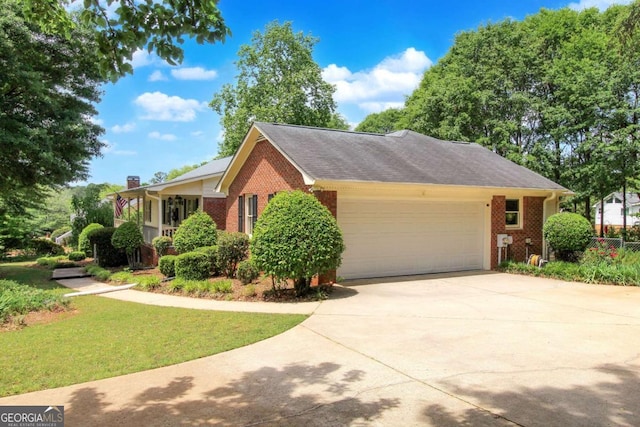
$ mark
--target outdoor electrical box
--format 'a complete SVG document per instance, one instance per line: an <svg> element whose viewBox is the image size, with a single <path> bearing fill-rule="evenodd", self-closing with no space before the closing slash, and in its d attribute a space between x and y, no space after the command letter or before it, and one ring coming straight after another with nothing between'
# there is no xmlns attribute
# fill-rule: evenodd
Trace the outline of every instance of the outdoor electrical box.
<svg viewBox="0 0 640 427"><path fill-rule="evenodd" d="M513 237L509 235L505 234L498 234L497 237L497 247L499 248L503 248L513 243Z"/></svg>

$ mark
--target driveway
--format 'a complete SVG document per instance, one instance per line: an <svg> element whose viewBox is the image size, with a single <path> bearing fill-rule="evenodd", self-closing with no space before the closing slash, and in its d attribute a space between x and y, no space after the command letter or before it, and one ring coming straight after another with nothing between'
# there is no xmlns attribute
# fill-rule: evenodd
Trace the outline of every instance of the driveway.
<svg viewBox="0 0 640 427"><path fill-rule="evenodd" d="M640 288L594 286L494 273L479 273L423 276L402 281L352 282L335 292L331 300L322 303L308 320L286 333L244 348L169 367L74 386L0 399L0 404L65 404L66 426L213 425L261 425L322 426L363 425L397 426L420 425L448 426L469 425L574 426L639 425L640 402Z"/></svg>

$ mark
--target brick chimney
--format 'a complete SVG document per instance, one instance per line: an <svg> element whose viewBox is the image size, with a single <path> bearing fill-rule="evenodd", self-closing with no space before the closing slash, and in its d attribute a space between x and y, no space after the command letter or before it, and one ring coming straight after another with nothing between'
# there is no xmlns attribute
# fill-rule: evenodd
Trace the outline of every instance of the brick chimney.
<svg viewBox="0 0 640 427"><path fill-rule="evenodd" d="M138 176L128 176L127 179L127 189L130 189L140 187L140 177Z"/></svg>

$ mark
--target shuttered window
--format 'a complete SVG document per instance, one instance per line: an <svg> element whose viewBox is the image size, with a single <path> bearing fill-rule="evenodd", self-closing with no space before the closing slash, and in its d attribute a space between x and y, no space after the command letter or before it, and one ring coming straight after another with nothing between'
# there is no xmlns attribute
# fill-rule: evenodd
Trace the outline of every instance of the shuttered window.
<svg viewBox="0 0 640 427"><path fill-rule="evenodd" d="M238 199L238 231L240 232L244 232L244 207L245 201L244 196L239 196Z"/></svg>

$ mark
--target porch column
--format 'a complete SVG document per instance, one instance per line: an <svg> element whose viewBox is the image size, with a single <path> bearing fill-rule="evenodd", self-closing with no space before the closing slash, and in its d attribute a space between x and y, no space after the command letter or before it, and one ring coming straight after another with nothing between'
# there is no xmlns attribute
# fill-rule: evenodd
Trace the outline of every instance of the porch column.
<svg viewBox="0 0 640 427"><path fill-rule="evenodd" d="M163 218L164 214L163 209L163 202L162 195L159 195L159 202L158 229L158 236L162 236Z"/></svg>

